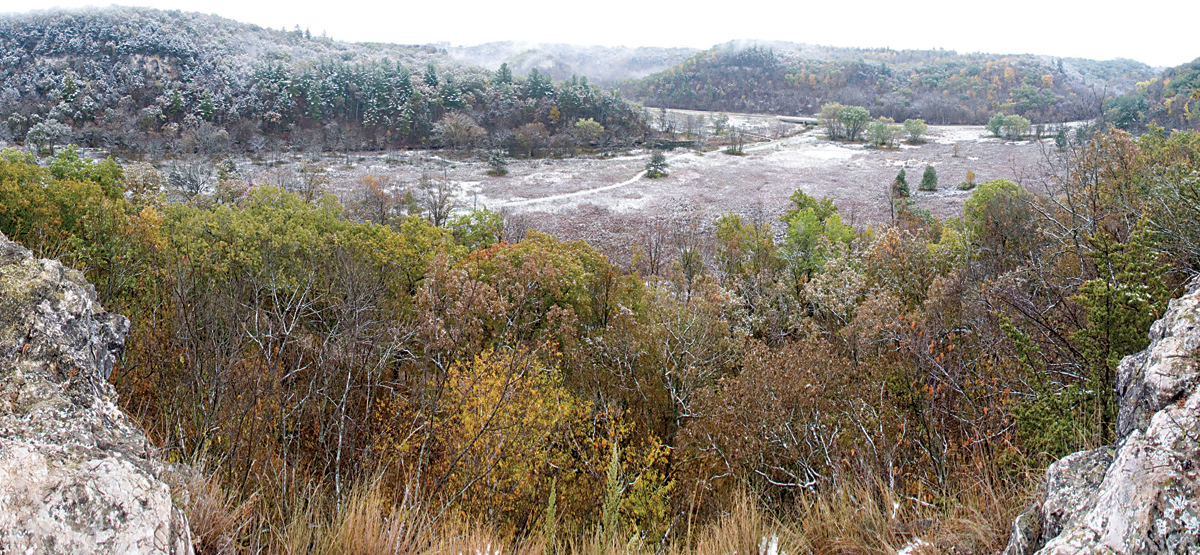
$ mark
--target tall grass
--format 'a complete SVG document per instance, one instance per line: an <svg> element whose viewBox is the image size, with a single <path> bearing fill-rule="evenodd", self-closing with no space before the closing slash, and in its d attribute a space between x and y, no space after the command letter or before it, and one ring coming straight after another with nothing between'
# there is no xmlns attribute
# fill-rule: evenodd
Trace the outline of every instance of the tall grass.
<svg viewBox="0 0 1200 555"><path fill-rule="evenodd" d="M716 519L696 527L688 538L681 531L657 548L635 536L623 535L601 527L579 537L561 538L540 529L522 538L499 534L494 527L457 516L434 521L435 511L426 511L408 495L396 500L376 480L353 483L340 504L331 499L326 487L301 487L286 498L285 508L254 493L239 503L210 477L199 476L185 483L186 508L199 554L250 552L295 555L301 554L546 555L565 553L584 555L718 555L891 554L917 540L923 547L911 553L996 553L1004 547L1012 520L1032 494L1034 480L1027 476L1003 479L981 473L972 477L941 508L907 498L878 481L857 479L833 491L800 493L780 515L763 509L752 492L738 493Z"/></svg>

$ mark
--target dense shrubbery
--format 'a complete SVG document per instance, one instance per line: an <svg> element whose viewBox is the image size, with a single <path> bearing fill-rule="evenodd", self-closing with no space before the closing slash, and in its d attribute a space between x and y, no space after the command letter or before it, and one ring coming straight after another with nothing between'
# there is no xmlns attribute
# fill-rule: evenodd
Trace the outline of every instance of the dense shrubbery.
<svg viewBox="0 0 1200 555"><path fill-rule="evenodd" d="M800 52L756 46L744 48L728 44L701 53L676 67L621 86L628 96L651 105L687 109L785 114L815 114L822 104L837 102L867 107L871 113L897 121L918 117L937 124L983 124L994 111L1008 111L1042 123L1090 119L1100 114L1103 90L1129 91L1137 81L1151 77L1151 67L1127 60L1104 62L1066 58L1053 64L1035 56L963 55L948 51L907 51L819 48L791 45Z"/></svg>
<svg viewBox="0 0 1200 555"><path fill-rule="evenodd" d="M441 145L457 149L486 144L528 154L558 143L612 146L641 139L643 117L621 98L574 78L555 85L534 70L526 77L515 77L505 67L496 72L455 65L439 50L414 47L346 44L301 32L264 29L211 16L132 8L10 15L0 26L0 136L44 151L71 142L126 152L184 155L293 148L307 150L354 150L406 145ZM580 131L579 120L593 122Z"/></svg>
<svg viewBox="0 0 1200 555"><path fill-rule="evenodd" d="M216 496L207 519L192 519L204 548L287 549L286 544L343 552L350 533L421 551L442 538L461 538L456 521L527 548L552 536L563 550L680 548L731 542L751 551L768 531L794 550L879 549L903 540L911 522L934 522L940 548L995 552L1027 490L1022 470L1068 451L1111 441L1115 361L1145 345L1147 329L1178 285L1200 265L1200 217L1170 211L1195 200L1200 144L1197 134L1130 136L1116 131L1062 153L1061 166L1037 193L1000 179L978 185L960 218L937 222L900 205L895 225L858 231L843 223L834 203L797 192L782 223L724 214L710 237L685 230L645 276L614 265L592 247L532 231L510 243L501 216L488 212L436 216L414 204L402 211L340 206L333 199L226 181L183 202L165 203L135 167L84 163L68 148L45 170L11 149L0 155L0 230L45 256L56 256L86 272L106 307L134 320L126 352L113 376L122 403L172 459L207 462L215 480L195 495Z"/></svg>

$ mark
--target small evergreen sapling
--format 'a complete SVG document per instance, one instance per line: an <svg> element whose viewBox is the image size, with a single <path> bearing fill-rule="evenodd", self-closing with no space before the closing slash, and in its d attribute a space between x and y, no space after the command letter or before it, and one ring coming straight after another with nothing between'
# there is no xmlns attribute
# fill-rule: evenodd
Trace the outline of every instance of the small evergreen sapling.
<svg viewBox="0 0 1200 555"><path fill-rule="evenodd" d="M932 165L927 165L925 169L920 183L918 188L922 191L936 191L938 181L936 171Z"/></svg>
<svg viewBox="0 0 1200 555"><path fill-rule="evenodd" d="M620 453L616 438L614 434L611 450L611 455L606 474L606 492L602 507L602 531L611 540L616 538L619 524L619 512L624 486L621 477Z"/></svg>
<svg viewBox="0 0 1200 555"><path fill-rule="evenodd" d="M892 197L907 197L911 194L906 179L906 174L905 169L902 168L895 178L892 184Z"/></svg>
<svg viewBox="0 0 1200 555"><path fill-rule="evenodd" d="M493 150L489 155L487 161L489 168L487 172L488 175L498 177L506 175L508 172L508 160L503 151L501 150Z"/></svg>
<svg viewBox="0 0 1200 555"><path fill-rule="evenodd" d="M667 162L665 156L662 152L656 150L652 154L645 167L646 175L649 178L656 178L668 176L667 169Z"/></svg>

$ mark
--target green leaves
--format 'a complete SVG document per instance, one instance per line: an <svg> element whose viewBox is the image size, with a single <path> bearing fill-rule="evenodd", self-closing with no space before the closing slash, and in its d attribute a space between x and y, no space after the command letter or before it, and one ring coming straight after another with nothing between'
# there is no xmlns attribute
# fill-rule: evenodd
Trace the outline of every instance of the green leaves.
<svg viewBox="0 0 1200 555"><path fill-rule="evenodd" d="M870 114L867 109L859 106L847 106L840 110L838 117L842 125L848 141L856 141L866 125L870 120Z"/></svg>
<svg viewBox="0 0 1200 555"><path fill-rule="evenodd" d="M787 225L786 238L781 250L794 281L798 284L810 278L814 272L823 266L828 255L825 245L839 242L848 244L854 237L854 231L852 227L843 223L836 207L829 198L823 198L819 201L798 190L791 198L797 207L788 212L784 217Z"/></svg>

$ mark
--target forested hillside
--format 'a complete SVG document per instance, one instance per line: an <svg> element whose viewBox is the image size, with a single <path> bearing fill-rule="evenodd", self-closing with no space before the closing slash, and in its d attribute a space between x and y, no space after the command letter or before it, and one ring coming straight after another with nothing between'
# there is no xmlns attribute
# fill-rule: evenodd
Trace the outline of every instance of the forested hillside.
<svg viewBox="0 0 1200 555"><path fill-rule="evenodd" d="M586 78L555 84L532 69L527 77L458 65L438 49L375 44L349 44L311 35L307 30L270 30L209 15L135 8L110 8L98 10L40 12L0 18L0 138L33 144L46 151L70 142L127 152L218 155L225 152L276 149L367 149L404 145L469 146L487 141L501 145L531 136L541 140L570 131L579 119L592 119L604 128L593 140L620 141L640 136L640 120L628 102L588 84Z"/></svg>
<svg viewBox="0 0 1200 555"><path fill-rule="evenodd" d="M1167 69L1159 76L1138 84L1136 89L1122 96L1109 99L1105 106L1105 120L1118 127L1133 131L1141 131L1155 125L1171 129L1196 129L1200 124L1200 57L1191 62Z"/></svg>
<svg viewBox="0 0 1200 555"><path fill-rule="evenodd" d="M755 44L731 43L702 52L676 67L621 86L628 96L652 106L687 109L772 113L786 115L815 114L824 103L832 102L867 107L873 115L902 120L917 117L936 124L981 124L997 112L1021 115L1039 124L1098 117L1104 98L1133 90L1136 83L1150 79L1156 72L1146 65L1129 60L1099 61L1026 55L963 54L940 50L932 51L834 48L782 43Z"/></svg>

